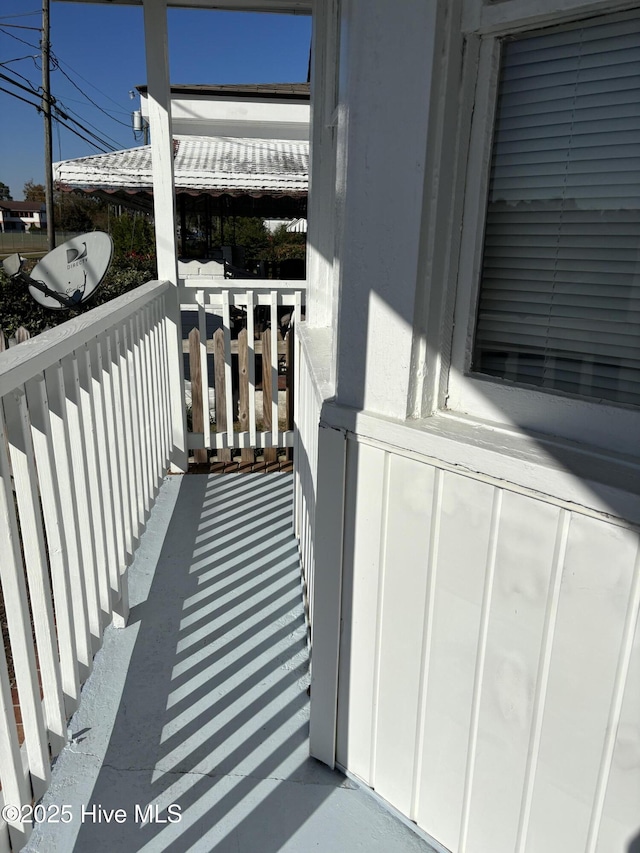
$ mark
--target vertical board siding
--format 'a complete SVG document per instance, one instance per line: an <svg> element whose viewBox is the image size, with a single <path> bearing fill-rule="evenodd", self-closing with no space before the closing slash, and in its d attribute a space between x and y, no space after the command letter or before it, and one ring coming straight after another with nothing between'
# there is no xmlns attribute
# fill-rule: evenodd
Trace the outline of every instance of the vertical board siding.
<svg viewBox="0 0 640 853"><path fill-rule="evenodd" d="M110 620L122 626L127 615L126 569L170 459L169 436L176 435L168 397L172 371L180 368L167 360L168 341L156 289L164 293L166 282L142 286L151 297L126 295L112 304L120 319L91 319L92 311L69 323L61 336L53 329L49 342L64 353L51 355L36 341L33 349L14 358L22 383L13 380L11 359L0 364L0 378L4 383L0 404L0 540L4 543L0 579L9 639L0 656L0 780L3 802L18 805L39 800L50 781L50 761L67 742L67 721L79 701L80 687L91 671L93 655L101 643L103 626ZM28 827L0 821L0 849L21 849L28 837ZM21 722L17 724L9 678L10 667L15 675ZM139 307L127 311L130 300Z"/></svg>
<svg viewBox="0 0 640 853"><path fill-rule="evenodd" d="M431 649L422 735L422 769L416 801L418 822L450 849L457 845L462 819L478 643L480 632L486 563L489 546L494 490L492 486L444 473L440 509L438 560L432 606ZM459 530L460 517L464 519L464 531Z"/></svg>
<svg viewBox="0 0 640 853"><path fill-rule="evenodd" d="M371 786L371 749L373 734L375 655L377 636L377 609L383 508L386 504L383 451L350 441L347 446L347 463L345 493L345 531L343 577L342 649L340 657L339 686L339 707L343 710L338 720L337 743L337 761Z"/></svg>
<svg viewBox="0 0 640 853"><path fill-rule="evenodd" d="M606 788L595 849L597 853L608 853L613 850L624 850L630 841L629 826L638 826L638 804L640 800L640 632L638 616L638 590L640 586L640 560L636 562L634 598L630 602L628 647L623 647L623 665L620 672L620 709L612 705L613 715L611 733L613 740L611 756L602 755L607 761L607 773Z"/></svg>
<svg viewBox="0 0 640 853"><path fill-rule="evenodd" d="M640 600L640 551L637 531L474 478L436 469L431 463L360 442L354 437L348 442L344 536L343 621L339 670L337 760L372 787L453 853L607 853L625 850L637 830L640 793L640 641L638 627ZM299 522L304 537L305 480L306 472L300 469ZM300 393L306 395L305 376L299 377Z"/></svg>
<svg viewBox="0 0 640 853"><path fill-rule="evenodd" d="M375 748L375 762L373 768L373 784L376 790L406 814L410 812L415 762L415 742L418 723L417 714L422 677L420 652L423 638L426 586L428 571L427 558L430 548L430 521L434 484L434 469L401 456L391 456L387 487L388 495L383 529L381 610L379 616L377 695L373 699L377 708L376 729L373 733Z"/></svg>
<svg viewBox="0 0 640 853"><path fill-rule="evenodd" d="M518 821L524 789L539 663L545 625L545 611L551 578L555 536L559 513L558 508L506 491L502 499L500 536L497 544L494 581L486 646L485 676L481 691L478 726L478 740L467 836L467 849L517 849ZM527 528L522 531L522 520L527 517Z"/></svg>
<svg viewBox="0 0 640 853"><path fill-rule="evenodd" d="M588 517L574 515L571 524L560 593L538 766L533 794L530 828L525 850L585 850L588 830L613 691L637 549L636 535L629 531Z"/></svg>

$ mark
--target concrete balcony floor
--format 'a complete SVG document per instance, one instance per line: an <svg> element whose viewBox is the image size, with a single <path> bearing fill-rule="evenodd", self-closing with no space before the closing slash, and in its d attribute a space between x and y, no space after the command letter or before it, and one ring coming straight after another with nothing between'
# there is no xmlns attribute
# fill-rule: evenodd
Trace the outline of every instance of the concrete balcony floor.
<svg viewBox="0 0 640 853"><path fill-rule="evenodd" d="M72 741L58 757L44 805L69 806L70 821L37 825L25 850L35 853L95 853L99 851L255 853L353 853L428 853L432 848L364 789L308 757L308 653L296 542L291 530L292 474L242 474L170 477L165 480L130 572L131 616L126 630L109 627L71 725ZM179 806L180 822L168 822L172 812L169 806Z"/></svg>

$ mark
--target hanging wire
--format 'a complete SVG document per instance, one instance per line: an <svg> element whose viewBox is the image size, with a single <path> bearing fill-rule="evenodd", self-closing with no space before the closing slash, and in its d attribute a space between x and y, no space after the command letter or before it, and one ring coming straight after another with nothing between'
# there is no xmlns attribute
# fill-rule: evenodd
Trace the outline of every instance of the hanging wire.
<svg viewBox="0 0 640 853"><path fill-rule="evenodd" d="M124 126L130 129L130 124L115 118L111 115L91 98L84 91L60 66L58 59L54 54L53 58L55 63L54 68L60 71L65 78L82 94L84 98L88 101L101 112L108 116L113 121L115 121Z"/></svg>
<svg viewBox="0 0 640 853"><path fill-rule="evenodd" d="M21 25L11 24L6 23L1 26L9 28L21 29L33 31L40 32L41 28L37 27L33 27Z"/></svg>
<svg viewBox="0 0 640 853"><path fill-rule="evenodd" d="M41 8L30 12L21 13L5 16L0 16L0 21L4 20L8 20L17 18L33 16L41 14Z"/></svg>
<svg viewBox="0 0 640 853"><path fill-rule="evenodd" d="M14 75L25 81L30 86L34 93L40 94L40 89L27 77L18 72L13 69L5 68L9 73ZM5 63L0 62L0 66L5 67ZM5 77L8 81L11 78ZM19 85L17 81L15 85Z"/></svg>
<svg viewBox="0 0 640 853"><path fill-rule="evenodd" d="M82 115L68 107L66 103L66 97L63 103L59 98L57 103L62 107L65 112L70 114L83 122L88 127L92 128L103 136L105 140L109 140L113 144L121 149L125 147L120 142L109 135Z"/></svg>
<svg viewBox="0 0 640 853"><path fill-rule="evenodd" d="M7 31L4 27L0 26L0 32L1 32L17 41L18 41L34 49L38 50L40 49L40 45L29 42L12 33Z"/></svg>
<svg viewBox="0 0 640 853"><path fill-rule="evenodd" d="M54 108L57 114L63 122L70 122L79 127L87 134L92 137L102 145L112 151L116 150L115 148L101 137L94 133L82 124L55 105ZM66 128L71 129L68 125L64 124Z"/></svg>
<svg viewBox="0 0 640 853"><path fill-rule="evenodd" d="M39 113L41 109L40 104L31 101L1 86L0 87L0 91L4 92L19 100L24 102L36 108Z"/></svg>

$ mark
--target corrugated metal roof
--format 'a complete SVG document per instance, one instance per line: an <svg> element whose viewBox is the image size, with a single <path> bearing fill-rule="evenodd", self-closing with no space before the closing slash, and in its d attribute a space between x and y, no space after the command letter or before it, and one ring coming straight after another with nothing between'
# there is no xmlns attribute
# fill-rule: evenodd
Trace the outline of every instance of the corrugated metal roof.
<svg viewBox="0 0 640 853"><path fill-rule="evenodd" d="M176 191L201 192L215 194L277 194L298 195L308 193L308 142L301 141L224 137L176 136L174 170ZM54 163L54 178L61 186L70 188L111 190L120 189L137 192L152 190L151 146L144 146L101 155L96 155Z"/></svg>

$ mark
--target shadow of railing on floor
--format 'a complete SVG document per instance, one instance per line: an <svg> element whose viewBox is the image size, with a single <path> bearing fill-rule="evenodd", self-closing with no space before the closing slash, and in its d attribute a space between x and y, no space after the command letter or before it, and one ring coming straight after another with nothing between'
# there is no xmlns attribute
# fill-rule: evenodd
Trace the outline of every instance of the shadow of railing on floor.
<svg viewBox="0 0 640 853"><path fill-rule="evenodd" d="M127 823L82 823L74 850L184 851L195 850L277 852L336 789L352 783L308 757L308 655L296 541L291 530L292 478L288 475L239 475L231 477L186 478L162 550L147 600L131 609L130 628L137 624L138 633L110 742L86 808L128 809ZM159 818L140 825L144 814ZM180 814L180 822L169 822L172 815Z"/></svg>

